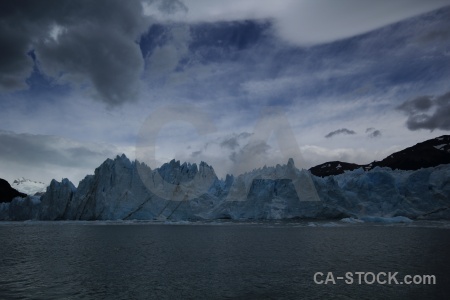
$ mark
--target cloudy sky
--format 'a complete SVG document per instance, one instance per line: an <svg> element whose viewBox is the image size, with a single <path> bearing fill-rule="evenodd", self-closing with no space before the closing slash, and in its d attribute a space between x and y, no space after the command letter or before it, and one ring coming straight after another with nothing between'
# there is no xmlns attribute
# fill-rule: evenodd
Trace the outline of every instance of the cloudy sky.
<svg viewBox="0 0 450 300"><path fill-rule="evenodd" d="M450 0L403 0L389 1L235 0L227 1L193 0L141 1L29 0L31 1L0 1L0 177L10 181L22 176L47 183L52 179L70 178L75 184L108 158L124 153L130 158L149 158L148 164L155 167L174 158L191 162L207 161L221 178L227 173L237 173L261 166L287 162L287 157L293 157L298 168L307 168L331 160L367 163L423 140L450 133Z"/></svg>

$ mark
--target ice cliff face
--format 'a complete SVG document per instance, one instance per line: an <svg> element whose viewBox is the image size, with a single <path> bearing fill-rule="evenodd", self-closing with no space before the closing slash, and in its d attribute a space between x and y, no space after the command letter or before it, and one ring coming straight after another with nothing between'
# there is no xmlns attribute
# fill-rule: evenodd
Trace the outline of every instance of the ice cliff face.
<svg viewBox="0 0 450 300"><path fill-rule="evenodd" d="M205 211L210 210L215 198L208 195L208 189L202 194L196 195L195 201L186 201L184 193L205 182L216 182L217 178L212 168L205 163L201 163L199 167L195 164L181 164L174 160L153 171L145 165L138 162L131 162L123 155L113 160L109 159L96 169L94 175L86 176L80 183L76 190L68 180L64 180L61 184L53 181L42 199L40 219L49 220L61 219L82 220L153 219L164 219L168 218L177 219L197 218Z"/></svg>
<svg viewBox="0 0 450 300"><path fill-rule="evenodd" d="M65 178L60 182L52 181L45 194L41 198L29 197L22 200L15 198L13 202L0 204L0 219L5 220L34 219L51 220L65 219L74 220L115 220L119 219L162 220L237 219L336 218L371 216L376 217L386 217L405 216L411 218L436 219L450 219L450 164L413 171L401 171L378 167L367 172L359 169L339 175L321 178L310 175L309 171L296 169L292 159L284 166L267 167L237 176L228 176L223 180L219 180L210 166L203 162L199 165L182 163L174 160L154 170L138 162L131 162L123 155L113 160L109 159L96 169L94 175L88 175L79 184L77 188Z"/></svg>
<svg viewBox="0 0 450 300"><path fill-rule="evenodd" d="M76 190L75 186L67 179L63 179L60 183L55 180L53 180L47 188L46 192L41 198L41 202L39 218L42 219L59 220L67 218L65 214L72 199Z"/></svg>
<svg viewBox="0 0 450 300"><path fill-rule="evenodd" d="M435 167L425 168L414 171L393 170L379 167L367 172L359 169L339 175L324 178L314 177L315 182L321 199L326 202L344 208L350 215L359 216L382 216L386 217L397 216L405 216L410 218L429 219L450 219L450 164Z"/></svg>
<svg viewBox="0 0 450 300"><path fill-rule="evenodd" d="M25 198L17 197L13 199L10 203L0 203L0 220L10 221L14 221L35 220L40 218L40 213L41 201L39 196L26 196Z"/></svg>

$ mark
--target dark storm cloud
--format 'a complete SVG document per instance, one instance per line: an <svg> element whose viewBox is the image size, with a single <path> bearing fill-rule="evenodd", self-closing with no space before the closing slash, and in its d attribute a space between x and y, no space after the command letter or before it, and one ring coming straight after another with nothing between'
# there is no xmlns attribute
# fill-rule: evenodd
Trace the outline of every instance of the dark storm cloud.
<svg viewBox="0 0 450 300"><path fill-rule="evenodd" d="M406 101L400 105L399 104L398 109L403 111L409 114L415 114L429 110L433 105L433 102L430 96L421 96L414 99Z"/></svg>
<svg viewBox="0 0 450 300"><path fill-rule="evenodd" d="M38 166L43 167L48 165L52 165L62 167L71 167L75 168L82 167L88 167L100 162L106 157L111 157L118 154L111 149L97 145L86 145L56 136L43 135L21 134L10 132L0 131L0 161L7 162L14 162L27 165L31 168Z"/></svg>
<svg viewBox="0 0 450 300"><path fill-rule="evenodd" d="M200 149L199 151L195 151L191 153L191 157L194 158L202 154L202 152Z"/></svg>
<svg viewBox="0 0 450 300"><path fill-rule="evenodd" d="M402 111L408 116L406 124L409 130L427 129L432 130L438 129L445 130L450 130L450 92L437 97L423 96L410 100L406 101L396 108Z"/></svg>
<svg viewBox="0 0 450 300"><path fill-rule="evenodd" d="M442 42L447 42L450 38L450 30L448 29L440 29L438 30L434 30L425 34L424 34L420 37L419 37L418 41L422 43ZM450 14L448 14L449 16L450 18Z"/></svg>
<svg viewBox="0 0 450 300"><path fill-rule="evenodd" d="M253 141L248 143L244 146L238 151L232 152L229 157L230 160L236 163L243 163L250 160L262 155L265 155L270 148L266 141Z"/></svg>
<svg viewBox="0 0 450 300"><path fill-rule="evenodd" d="M326 135L325 134L325 138L330 138L336 135L343 134L355 134L355 131L347 129L348 128L342 128L331 132Z"/></svg>
<svg viewBox="0 0 450 300"><path fill-rule="evenodd" d="M225 138L220 142L220 146L223 147L229 148L230 150L234 150L238 147L240 146L239 141L247 138L251 136L252 134L253 133L243 132L242 133L235 135L237 134L233 134L231 137L227 137Z"/></svg>
<svg viewBox="0 0 450 300"><path fill-rule="evenodd" d="M374 138L382 136L381 135L381 131L379 130L375 130L373 131L368 135L370 138Z"/></svg>
<svg viewBox="0 0 450 300"><path fill-rule="evenodd" d="M157 6L159 11L169 14L174 14L180 12L182 12L187 13L189 10L187 6L181 1L177 0L163 0L161 1L156 1ZM152 1L146 1L149 2L154 2Z"/></svg>
<svg viewBox="0 0 450 300"><path fill-rule="evenodd" d="M61 81L67 81L83 86L92 86L98 98L110 105L120 104L133 99L137 91L137 86L144 64L137 40L148 27L149 19L143 15L143 9L140 1L101 0L92 1L84 0L73 1L65 0L47 0L43 1L1 1L0 6L0 60L0 90L17 90L25 87L25 80L33 70L33 59L27 53L34 49L39 68L46 74Z"/></svg>
<svg viewBox="0 0 450 300"><path fill-rule="evenodd" d="M366 133L368 134L368 137L373 138L375 138L381 136L381 131L376 129L372 127L366 129Z"/></svg>
<svg viewBox="0 0 450 300"><path fill-rule="evenodd" d="M233 150L240 145L239 144L236 137L234 137L226 139L220 143L221 148L222 147L226 147L232 150Z"/></svg>

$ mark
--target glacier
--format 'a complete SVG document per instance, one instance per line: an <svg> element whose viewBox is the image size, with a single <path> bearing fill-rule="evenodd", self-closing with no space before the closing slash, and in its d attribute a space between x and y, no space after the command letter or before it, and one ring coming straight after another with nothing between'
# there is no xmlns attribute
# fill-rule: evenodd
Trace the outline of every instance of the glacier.
<svg viewBox="0 0 450 300"><path fill-rule="evenodd" d="M422 219L429 220L450 219L450 164L410 171L394 170L378 167L366 172L361 168L338 175L323 177L316 177L306 170L298 170L291 158L287 164L261 168L238 176L227 175L225 179L219 179L211 166L204 162L197 165L173 160L153 170L146 165L137 161L131 161L123 155L104 162L90 175L81 180L77 187L67 179L53 180L42 196L30 196L13 199L11 203L0 203L0 220L16 221L21 220L140 220L185 221L229 219L234 220L334 219L352 222L364 221L373 222L392 222Z"/></svg>

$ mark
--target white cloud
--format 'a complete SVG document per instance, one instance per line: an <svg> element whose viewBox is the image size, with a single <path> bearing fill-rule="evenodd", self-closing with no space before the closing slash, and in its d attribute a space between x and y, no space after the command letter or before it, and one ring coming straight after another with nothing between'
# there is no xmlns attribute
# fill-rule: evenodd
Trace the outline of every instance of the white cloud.
<svg viewBox="0 0 450 300"><path fill-rule="evenodd" d="M276 17L278 32L283 38L296 44L307 45L329 42L340 39L349 37L370 31L395 22L450 4L450 1L446 0L423 1L419 0L402 0L392 1L388 0L368 1L351 0L335 1L292 1L290 7L280 15Z"/></svg>
<svg viewBox="0 0 450 300"><path fill-rule="evenodd" d="M59 36L63 34L63 33L67 31L68 30L64 27L57 25L59 24L54 24L51 28L49 34L52 39L56 42L58 41Z"/></svg>
<svg viewBox="0 0 450 300"><path fill-rule="evenodd" d="M310 45L329 42L367 32L398 21L445 6L450 4L450 0L433 0L429 1L415 0L385 0L371 1L349 0L336 1L292 0L231 0L227 1L215 0L183 0L187 10L180 10L169 15L148 6L145 12L153 17L162 20L170 20L195 22L235 21L249 19L271 19L275 21L277 34L284 39L298 45Z"/></svg>
<svg viewBox="0 0 450 300"><path fill-rule="evenodd" d="M272 79L258 80L250 80L243 83L241 85L242 90L247 93L251 97L257 99L263 97L273 97L285 92L293 87L298 88L305 84L305 83L300 76L296 77L281 77Z"/></svg>

